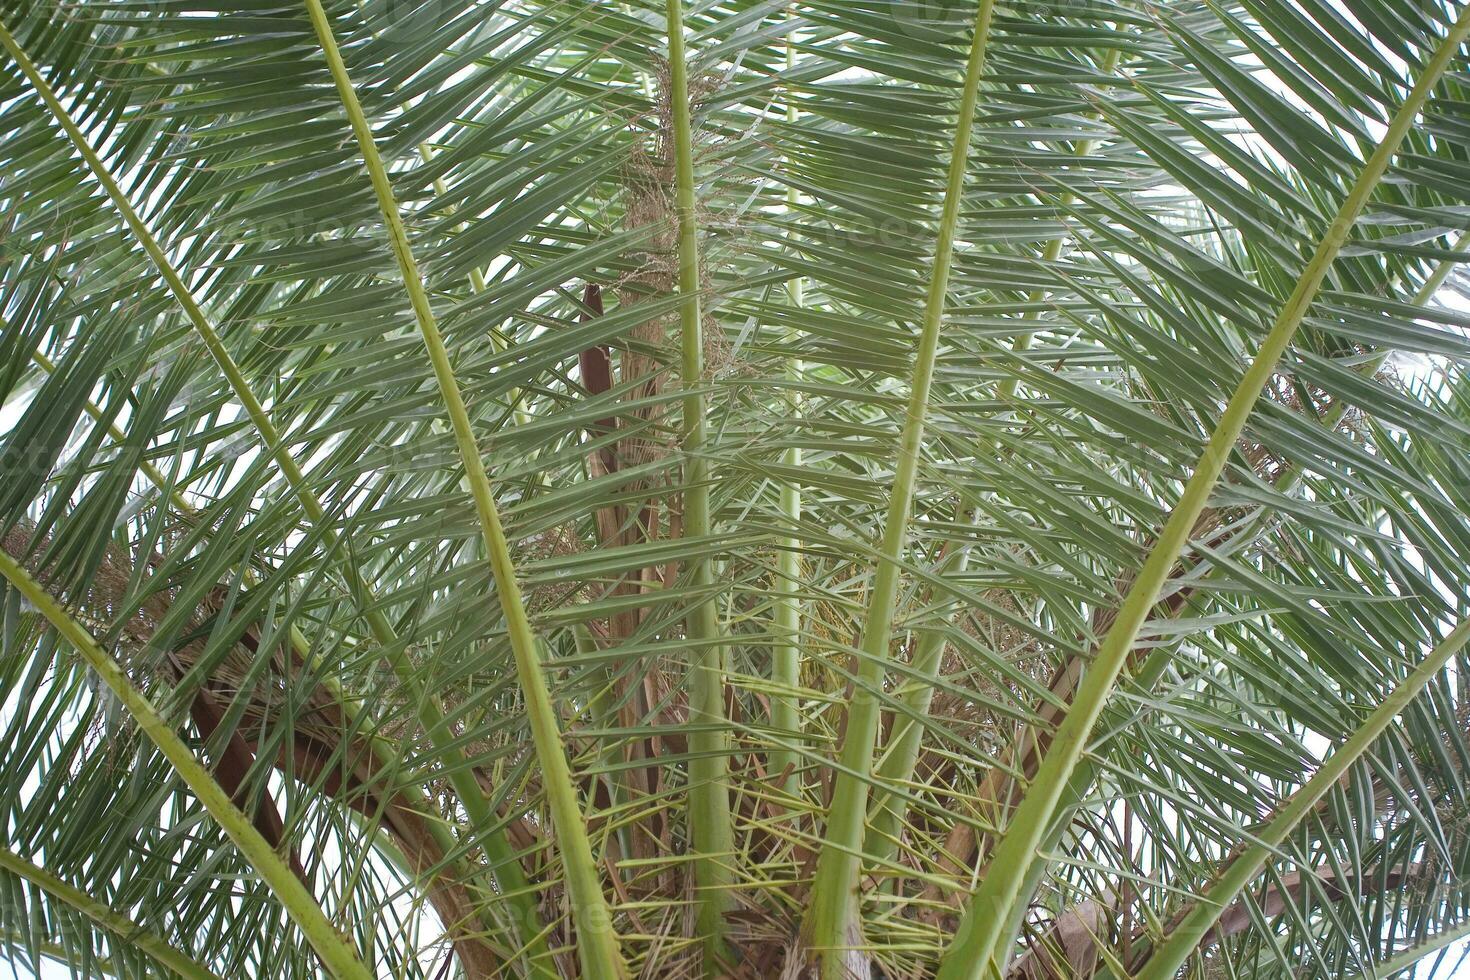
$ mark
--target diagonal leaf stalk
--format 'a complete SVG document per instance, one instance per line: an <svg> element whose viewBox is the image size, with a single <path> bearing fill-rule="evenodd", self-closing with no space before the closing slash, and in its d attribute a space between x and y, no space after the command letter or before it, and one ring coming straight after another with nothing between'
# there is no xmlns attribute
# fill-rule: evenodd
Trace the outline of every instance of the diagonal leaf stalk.
<svg viewBox="0 0 1470 980"><path fill-rule="evenodd" d="M1462 621L1321 766L1308 782L1283 803L1265 827L1251 835L1251 842L1231 860L1153 951L1135 976L1136 980L1171 980L1176 974L1236 897L1252 882L1296 828L1361 757L1369 751L1399 715L1406 710L1430 682L1442 672L1454 656L1470 641L1470 620Z"/></svg>
<svg viewBox="0 0 1470 980"><path fill-rule="evenodd" d="M336 553L341 539L329 525L324 507L309 487L303 474L269 415L186 284L106 166L34 64L4 26L0 24L0 46L6 49L83 159L149 257L225 377L313 525L320 528L325 552ZM475 842L483 847L502 886L502 900L511 907L514 931L531 939L524 945L532 960L532 971L546 978L555 975L542 936L539 913L514 849L502 828L475 835ZM446 727L442 710L433 698L416 698L419 722L449 770L448 776L477 831L498 826L499 820L459 750L451 746L456 737ZM359 572L348 564L347 580L363 598L362 616L375 640L386 650L395 675L407 691L417 690L421 681L386 615L377 607L374 592ZM487 906L481 914L494 914Z"/></svg>
<svg viewBox="0 0 1470 980"><path fill-rule="evenodd" d="M79 913L126 944L146 954L159 964L186 980L222 980L218 975L159 936L45 869L34 864L7 848L0 847L0 869L32 884L51 897Z"/></svg>
<svg viewBox="0 0 1470 980"><path fill-rule="evenodd" d="M304 1L367 169L450 420L476 508L515 659L518 680L525 699L532 738L564 867L572 922L576 928L578 953L585 977L597 980L627 975L597 869L537 644L516 579L516 571L469 415L408 240L388 176L320 0Z"/></svg>
<svg viewBox="0 0 1470 980"><path fill-rule="evenodd" d="M232 841L252 870L264 881L314 949L329 973L340 980L370 980L371 976L354 947L334 928L309 890L202 765L171 726L113 658L100 647L94 638L8 553L0 549L0 574L66 639L114 695Z"/></svg>
<svg viewBox="0 0 1470 980"><path fill-rule="evenodd" d="M1085 757L1069 779L1062 804L1054 815L1039 851L1045 852L1055 847L1065 831L1067 822L1066 813L1077 805L1096 775L1096 766ZM1035 861L1026 873L1021 890L1008 915L1002 940L997 946L992 974L1001 973L999 956L1018 933L1029 897L1036 891L1045 872L1045 862ZM1173 656L1172 648L1162 647L1153 652L1130 681L1141 693L1153 690ZM1432 273L1411 301L1418 306L1427 303L1443 285L1455 267L1455 260L1446 260ZM1276 489L1284 493L1294 487L1302 475L1300 465L1292 465L1277 478ZM1339 423L1348 409L1347 402L1338 402L1323 416L1322 424L1332 428ZM1361 373L1374 374L1392 352L1385 350L1358 367ZM1453 248L1460 251L1470 240L1470 234L1466 234ZM1255 523L1265 518L1263 514L1258 514ZM1248 524L1242 528L1243 534L1252 525Z"/></svg>
<svg viewBox="0 0 1470 980"><path fill-rule="evenodd" d="M1042 853L1056 850L1070 822L1070 813L1077 807L1097 776L1098 764L1085 756L1072 776L1062 802L1040 847ZM1046 862L1038 861L1029 869L997 948L997 955L1009 949L1020 930L1023 917L1047 870ZM1154 690L1173 657L1175 648L1171 646L1159 646L1126 682L1145 696ZM1426 305L1442 288L1459 263L1456 259L1447 259L1440 262L1407 303L1416 306ZM1279 493L1289 493L1301 480L1305 470L1300 462L1294 461L1286 466L1272 486ZM1394 351L1385 348L1357 366L1358 372L1371 377L1379 371ZM1349 409L1349 403L1340 399L1322 417L1321 424L1328 429L1337 428ZM1261 511L1254 519L1243 522L1238 533L1248 534L1267 517ZM1464 232L1450 248L1458 254L1470 246L1470 232ZM1219 565L1207 570L1207 577L1216 574ZM998 961L994 972L1004 973Z"/></svg>
<svg viewBox="0 0 1470 980"><path fill-rule="evenodd" d="M980 977L997 953L997 944L1060 802L1085 749L1089 737L1147 619L1203 511L1258 400L1315 299L1330 268L1432 91L1470 33L1470 8L1466 7L1428 63L1355 183L1227 407L1181 497L1122 604L1040 766L993 855L990 869L966 908L957 933L941 963L939 980Z"/></svg>
<svg viewBox="0 0 1470 980"><path fill-rule="evenodd" d="M906 822L910 795L905 788L912 780L921 750L924 731L948 638L944 630L936 628L922 634L915 645L910 665L912 674L895 694L899 707L893 713L892 732L878 765L877 780L880 787L894 787L897 791L877 791L869 808L868 826L863 847L864 858L871 864L881 868L894 860L899 848L899 837ZM968 569L972 550L963 546L945 561L945 574L963 576ZM958 602L946 603L941 616L952 626Z"/></svg>
<svg viewBox="0 0 1470 980"><path fill-rule="evenodd" d="M912 677L897 694L900 709L894 713L893 733L885 747L877 772L879 785L903 787L912 781L920 752L924 728L923 719L928 716L947 641L944 631L935 629L920 636L911 661ZM901 792L881 792L875 799L870 810L864 853L878 867L893 861L899 847L899 836L908 816L909 794ZM1046 244L1041 260L1049 265L1061 259L1069 238L1060 235ZM972 555L966 547L949 558L950 574L964 575ZM1111 48L1104 57L1100 74L1114 76L1121 61L1122 48ZM1002 383L997 397L1002 404L1014 396L1020 379L1013 376ZM1018 334L1011 347L1014 353L1028 349L1035 334L1031 330ZM1084 159L1094 151L1097 140L1078 140L1072 155ZM944 619L952 620L961 611L955 601L945 605ZM1028 295L1028 305L1035 307L1045 299L1045 291L1037 290ZM1023 316L1023 323L1039 319L1040 308L1032 308Z"/></svg>
<svg viewBox="0 0 1470 980"><path fill-rule="evenodd" d="M1403 975L1405 971L1415 966L1435 953L1470 938L1470 922L1446 930L1422 943L1408 948L1380 962L1372 964L1372 974L1356 974L1346 980L1372 980Z"/></svg>
<svg viewBox="0 0 1470 980"><path fill-rule="evenodd" d="M1059 236L1049 242L1042 256L1042 262L1049 266L1057 262L1065 251L1068 240L1068 236ZM1123 49L1115 47L1106 52L1100 74L1111 76L1118 71ZM1012 376L1001 383L998 389L998 400L1005 402L1014 397L1020 380L1018 376ZM1034 339L1034 331L1028 331L1016 335L1012 345L1012 353L1019 354L1029 349ZM1096 147L1096 139L1080 140L1074 148L1074 155L1081 159L1089 156ZM1028 297L1028 304L1040 304L1045 298L1045 291L1035 290ZM1023 320L1034 320L1040 318L1040 309L1034 309L1027 312ZM1063 193L1062 198L1063 206L1076 199L1071 193Z"/></svg>
<svg viewBox="0 0 1470 980"><path fill-rule="evenodd" d="M200 513L155 465L146 460L140 460L140 469L160 493L166 494L178 514L193 519L199 518ZM335 676L324 672L319 680L342 714L346 729L353 730L361 705L345 692ZM395 771L403 760L388 749L391 742L370 732L363 732L371 751L386 774ZM453 855L459 846L441 819L424 819L425 830L443 855ZM393 791L405 799L409 808L421 814L429 815L435 811L418 785L404 784ZM289 628L289 643L301 663L316 665L310 642L293 622ZM56 363L39 351L32 351L32 360L48 375L56 372ZM87 415L100 424L106 419L103 409L88 399L82 406ZM128 436L115 423L107 422L107 434L115 443L124 444ZM461 858L458 869L463 881L471 881L477 870ZM247 568L244 573L247 586L255 584L259 577L253 568ZM399 867L407 876L418 879L420 874L405 861ZM432 884L431 880L419 880L422 885Z"/></svg>
<svg viewBox="0 0 1470 980"><path fill-rule="evenodd" d="M522 426L529 424L532 420L525 407L526 393L518 387L510 390L507 394L508 400L512 408L512 417L517 425ZM478 265L469 270L469 279L472 294L477 296L485 292L488 287L484 274ZM422 162L429 163L433 158L433 152L428 144L420 143L417 148ZM447 186L443 178L434 178L433 185L436 195L443 197L447 192ZM504 353L504 347L497 334L491 332L490 338L496 353ZM469 226L463 222L456 226L456 231L462 231ZM450 208L448 214L452 215L456 209Z"/></svg>
<svg viewBox="0 0 1470 980"><path fill-rule="evenodd" d="M704 944L707 964L712 968L726 956L726 914L729 909L734 830L728 773L729 735L724 702L724 654L714 597L710 594L713 581L712 557L706 552L690 564L688 581L699 598L687 614L686 631L693 657L689 696L689 822L693 856L693 873L698 905L696 929ZM669 82L675 163L681 336L681 380L688 392L682 400L682 446L684 461L684 534L702 541L711 535L709 468L704 452L707 440L706 399L700 391L705 375L699 245L693 160L693 139L682 0L667 0L666 14L669 54Z"/></svg>
<svg viewBox="0 0 1470 980"><path fill-rule="evenodd" d="M889 660L900 573L921 455L927 409L933 381L969 161L971 141L995 7L994 0L980 0L964 79L935 254L889 504L861 639L857 681L850 701L824 843L819 856L805 938L826 980L846 975L845 954L861 941L855 934L857 891L872 770L881 715L879 699Z"/></svg>
<svg viewBox="0 0 1470 980"><path fill-rule="evenodd" d="M1097 764L1085 756L1072 775L1057 811L1039 849L1043 853L1055 850L1066 831L1070 812L1077 807L1097 776ZM1036 861L1029 869L997 946L997 957L1007 950L1018 934L1028 905L1046 872L1046 862ZM1173 658L1174 647L1162 646L1153 651L1127 682L1145 695L1153 691ZM1408 302L1416 307L1426 305L1442 288L1459 263L1456 259L1447 259L1440 262ZM1286 466L1272 486L1279 493L1289 493L1300 481L1304 474L1303 464L1294 461ZM1376 375L1393 353L1392 349L1383 349L1356 367L1358 372L1368 376ZM1338 426L1350 408L1348 401L1338 400L1322 417L1321 424L1329 430ZM1252 519L1242 523L1238 534L1248 534L1267 518L1263 510ZM1470 232L1464 232L1451 247L1452 252L1463 252L1470 244ZM993 972L1003 974L998 957ZM1217 565L1206 573L1212 577L1218 569Z"/></svg>
<svg viewBox="0 0 1470 980"><path fill-rule="evenodd" d="M1041 851L1053 850L1063 834L1070 813L1093 780L1097 767L1085 757L1070 782L1065 801L1054 817ZM1038 861L1028 873L998 948L1004 951L1019 932L1020 921L1045 872L1044 863ZM1453 257L1440 262L1407 302L1414 306L1425 306L1437 295L1459 263ZM1172 657L1171 647L1158 647L1130 680L1141 691L1151 691ZM1304 475L1301 463L1294 460L1286 466L1273 483L1278 493L1289 493ZM1340 424L1351 406L1346 400L1338 400L1321 416L1322 427L1333 429ZM1355 367L1359 373L1371 377L1379 371L1393 353L1392 349L1383 349ZM1268 513L1263 510L1240 524L1237 535L1247 535L1265 521ZM1463 232L1450 247L1451 252L1460 253L1470 246L1470 232ZM1017 378L1007 380L1007 390L1014 394ZM1207 570L1206 575L1211 577L1218 570L1218 566Z"/></svg>

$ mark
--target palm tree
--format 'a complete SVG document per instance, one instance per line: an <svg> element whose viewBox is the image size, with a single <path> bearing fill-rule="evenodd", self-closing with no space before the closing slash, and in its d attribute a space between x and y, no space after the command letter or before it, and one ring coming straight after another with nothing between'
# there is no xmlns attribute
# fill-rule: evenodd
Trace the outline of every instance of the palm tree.
<svg viewBox="0 0 1470 980"><path fill-rule="evenodd" d="M1470 260L1470 5L1458 0L130 0L0 0L0 937L12 962L92 977L1146 977L1403 976L1470 939L1470 321L1458 265Z"/></svg>

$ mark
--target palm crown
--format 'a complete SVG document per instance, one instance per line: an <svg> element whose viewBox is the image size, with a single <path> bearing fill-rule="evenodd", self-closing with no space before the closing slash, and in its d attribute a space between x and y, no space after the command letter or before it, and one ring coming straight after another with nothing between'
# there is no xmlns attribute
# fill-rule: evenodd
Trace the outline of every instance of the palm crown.
<svg viewBox="0 0 1470 980"><path fill-rule="evenodd" d="M304 0L106 0L82 4L0 1L0 392L3 751L0 935L16 959L66 961L84 975L1068 977L1392 976L1470 934L1466 690L1470 387L1457 273L1470 233L1470 91L1462 55L1470 9L1452 0L711 0Z"/></svg>

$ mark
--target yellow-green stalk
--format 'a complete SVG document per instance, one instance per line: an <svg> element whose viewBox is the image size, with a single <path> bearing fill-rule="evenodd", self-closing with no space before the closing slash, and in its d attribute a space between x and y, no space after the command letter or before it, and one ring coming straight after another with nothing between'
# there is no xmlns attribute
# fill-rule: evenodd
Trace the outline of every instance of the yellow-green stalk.
<svg viewBox="0 0 1470 980"><path fill-rule="evenodd" d="M818 861L803 938L824 980L838 980L847 973L846 957L857 945L857 892L874 755L881 716L879 696L884 684L891 645L900 574L919 467L928 403L932 386L961 211L971 142L994 11L994 0L981 0L964 79L936 250L886 519L861 639L857 681L850 704L824 842Z"/></svg>
<svg viewBox="0 0 1470 980"><path fill-rule="evenodd" d="M776 641L772 649L772 679L778 689L771 695L771 724L783 746L769 753L769 769L781 789L795 798L801 794L803 758L794 748L784 747L793 739L798 740L802 723L795 693L801 683L801 540L789 535L778 543L773 622ZM802 518L802 496L800 486L793 477L783 482L780 492L780 514L787 527L797 528ZM797 473L802 461L802 448L794 445L784 451L782 461L791 475ZM794 277L788 284L788 295L793 306L800 308L804 302L804 283L802 277ZM787 120L794 123L798 117L798 108L794 98L787 94ZM801 378L801 362L793 357L788 365L788 374L793 381ZM800 398L793 394L788 404L792 418L798 417ZM788 37L787 70L794 68L795 48ZM800 200L798 191L791 187L787 193L787 206L794 206Z"/></svg>
<svg viewBox="0 0 1470 980"><path fill-rule="evenodd" d="M572 922L576 928L578 953L584 976L594 980L625 977L627 973L595 863L538 647L520 591L510 550L467 410L411 249L389 178L320 0L306 0L305 4L366 167L447 412L480 524L492 574L498 592L530 725L532 739L564 869Z"/></svg>
<svg viewBox="0 0 1470 980"><path fill-rule="evenodd" d="M1470 10L1467 6L1427 65L1360 175L1228 405L1178 503L1145 562L1080 685L1077 695L992 857L990 869L966 909L957 932L940 965L939 980L982 977L999 952L996 947L1064 793L1085 750L1087 742L1137 638L1208 501L1261 394L1314 301L1329 270L1428 97L1470 33Z"/></svg>
<svg viewBox="0 0 1470 980"><path fill-rule="evenodd" d="M1149 956L1134 980L1172 980L1224 912L1256 877L1300 823L1312 813L1321 799L1348 774L1351 767L1374 745L1393 722L1470 640L1470 620L1461 622L1321 766L1310 780L1284 803L1265 827L1250 834L1251 843L1234 856Z"/></svg>
<svg viewBox="0 0 1470 980"><path fill-rule="evenodd" d="M691 562L688 575L698 599L686 616L686 632L691 648L690 705L689 818L697 908L696 927L705 949L707 966L714 970L726 957L726 913L730 910L734 830L728 775L729 735L724 703L725 669L717 609L710 593L713 583L712 559L706 554ZM682 447L684 462L683 518L685 535L702 540L711 534L709 471L705 451L707 436L706 399L701 392L705 370L699 246L693 156L693 138L682 0L666 0L669 59L669 94L675 167L681 337L681 382L687 391L682 404Z"/></svg>
<svg viewBox="0 0 1470 980"><path fill-rule="evenodd" d="M911 663L913 675L897 693L901 709L895 713L892 734L881 759L878 774L880 784L902 788L912 781L922 741L923 726L920 720L928 715L946 644L944 631L935 630L923 635L917 643ZM904 792L882 792L872 805L864 852L875 866L881 866L892 861L899 847L899 837L907 818L908 794ZM1043 252L1043 261L1049 264L1058 261L1067 245L1065 236L1050 240ZM1112 48L1104 57L1101 72L1109 77L1116 72L1121 59L1121 48ZM951 572L961 576L966 571L971 557L968 549L963 549L953 558ZM1013 376L999 386L998 400L1003 403L1014 397L1019 379ZM1080 140L1073 149L1074 155L1084 159L1095 150L1096 140ZM1015 337L1012 350L1020 353L1029 347L1034 334L1029 330ZM1028 304L1034 307L1045 298L1045 292L1038 290L1029 295ZM1031 321L1039 317L1039 308L1025 313L1024 320Z"/></svg>
<svg viewBox="0 0 1470 980"><path fill-rule="evenodd" d="M866 860L879 869L893 861L899 847L899 838L906 822L909 799L908 785L912 780L920 753L924 730L923 719L928 716L947 641L945 630L935 629L921 635L916 644L910 665L912 673L895 693L900 709L894 712L892 728L877 769L879 786L892 788L877 791L869 809L869 820L863 849ZM971 555L969 547L962 547L946 565L948 573L960 576L967 571ZM955 603L946 603L944 619L949 620Z"/></svg>
<svg viewBox="0 0 1470 980"><path fill-rule="evenodd" d="M151 260L234 392L312 524L320 529L325 552L338 553L339 536L329 525L324 509L264 407L184 281L125 194L42 75L8 31L0 25L0 41L75 147ZM499 824L470 768L462 763L462 754L450 746L454 734L445 728L442 710L433 698L417 698L419 720L426 733L446 761L450 779L477 831ZM514 850L501 831L490 830L475 840L484 848L504 886L504 902L511 907L519 934L534 937L542 933L534 895L530 893ZM386 650L394 651L389 662L406 690L415 690L421 682L386 615L376 607L372 589L355 569L347 568L348 580L365 599L362 615L376 641ZM537 940L527 946L533 958L533 971L549 980L555 976L543 943Z"/></svg>
<svg viewBox="0 0 1470 980"><path fill-rule="evenodd" d="M9 554L0 549L0 574L78 653L95 674L106 685L149 740L153 742L209 814L234 843L243 858L269 888L314 949L327 971L338 980L371 980L371 972L362 963L355 948L333 926L304 884L194 755L173 728L123 670L79 623ZM0 27L0 43L10 38Z"/></svg>
<svg viewBox="0 0 1470 980"><path fill-rule="evenodd" d="M196 960L106 904L95 900L88 894L6 848L0 847L0 869L28 882L58 901L84 916L125 944L145 953L158 963L186 980L223 980L218 975ZM48 951L47 956L62 955L63 951Z"/></svg>

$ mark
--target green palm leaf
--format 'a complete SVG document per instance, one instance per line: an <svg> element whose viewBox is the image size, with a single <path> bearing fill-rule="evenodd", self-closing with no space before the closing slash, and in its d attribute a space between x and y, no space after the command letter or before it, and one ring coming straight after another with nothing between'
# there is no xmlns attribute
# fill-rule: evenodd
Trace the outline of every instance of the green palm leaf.
<svg viewBox="0 0 1470 980"><path fill-rule="evenodd" d="M1464 268L1470 225L1463 3L1436 0L1101 0L1047 5L915 0L440 0L2 1L0 119L0 552L20 583L0 595L0 821L13 869L0 877L0 940L23 969L48 958L81 975L315 976L325 961L387 977L830 975L1084 977L1176 969L1206 976L1373 976L1435 963L1467 923L1465 653L1434 643L1470 612L1470 396Z"/></svg>

